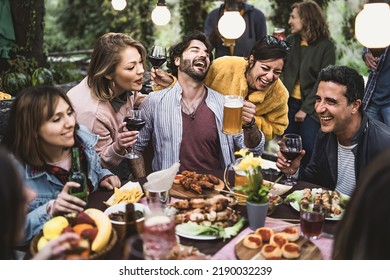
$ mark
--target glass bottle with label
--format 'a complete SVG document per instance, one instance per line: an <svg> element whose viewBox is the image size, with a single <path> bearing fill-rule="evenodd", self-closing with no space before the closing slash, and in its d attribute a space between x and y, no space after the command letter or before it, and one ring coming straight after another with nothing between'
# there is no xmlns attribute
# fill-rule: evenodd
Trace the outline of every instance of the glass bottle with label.
<svg viewBox="0 0 390 280"><path fill-rule="evenodd" d="M70 173L69 177L69 181L72 181L80 184L80 187L72 188L69 191L69 193L85 201L86 202L88 202L88 197L87 186L86 175L82 172L81 167L79 153L79 148L72 148L71 152L72 160Z"/></svg>

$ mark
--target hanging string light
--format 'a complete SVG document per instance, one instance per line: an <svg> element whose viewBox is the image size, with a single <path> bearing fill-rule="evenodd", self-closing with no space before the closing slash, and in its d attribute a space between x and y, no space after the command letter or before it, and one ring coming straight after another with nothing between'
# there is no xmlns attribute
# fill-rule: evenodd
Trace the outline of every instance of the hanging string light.
<svg viewBox="0 0 390 280"><path fill-rule="evenodd" d="M158 0L158 1L155 8L152 12L151 17L154 24L161 26L165 25L169 22L171 18L171 14L167 7L165 0Z"/></svg>
<svg viewBox="0 0 390 280"><path fill-rule="evenodd" d="M126 0L112 0L111 3L114 9L117 10L121 11L122 10L126 7L127 3Z"/></svg>
<svg viewBox="0 0 390 280"><path fill-rule="evenodd" d="M355 23L355 35L358 41L364 46L370 49L372 53L376 56L380 55L381 51L385 48L390 45L390 8L389 4L385 3L368 3L370 4L365 4L363 10L356 16Z"/></svg>
<svg viewBox="0 0 390 280"><path fill-rule="evenodd" d="M246 28L246 24L244 19L241 14L239 2L238 0L226 0L225 3L224 13L222 17L218 20L218 30L221 36L222 42L223 40L223 45L229 47L231 56L233 55L235 46L235 42L244 32Z"/></svg>

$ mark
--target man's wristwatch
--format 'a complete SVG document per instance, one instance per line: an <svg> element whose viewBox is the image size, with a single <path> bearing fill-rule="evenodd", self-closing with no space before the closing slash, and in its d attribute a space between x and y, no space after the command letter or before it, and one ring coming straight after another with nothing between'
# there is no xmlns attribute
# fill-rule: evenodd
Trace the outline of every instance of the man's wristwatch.
<svg viewBox="0 0 390 280"><path fill-rule="evenodd" d="M255 118L253 118L250 123L246 124L247 125L242 125L242 128L245 130L251 129L255 124Z"/></svg>

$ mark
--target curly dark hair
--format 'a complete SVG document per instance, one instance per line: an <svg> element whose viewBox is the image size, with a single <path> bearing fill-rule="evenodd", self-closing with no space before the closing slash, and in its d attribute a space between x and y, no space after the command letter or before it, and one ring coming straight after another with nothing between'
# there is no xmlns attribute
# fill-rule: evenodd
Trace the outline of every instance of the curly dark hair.
<svg viewBox="0 0 390 280"><path fill-rule="evenodd" d="M167 66L169 70L173 75L177 77L178 73L178 68L175 64L175 60L176 58L181 56L185 50L189 47L191 41L194 40L198 40L204 43L209 53L210 63L213 59L212 51L213 49L212 45L207 37L203 32L196 30L192 32L188 34L183 37L182 41L171 47L170 46L169 53L169 57L167 62Z"/></svg>

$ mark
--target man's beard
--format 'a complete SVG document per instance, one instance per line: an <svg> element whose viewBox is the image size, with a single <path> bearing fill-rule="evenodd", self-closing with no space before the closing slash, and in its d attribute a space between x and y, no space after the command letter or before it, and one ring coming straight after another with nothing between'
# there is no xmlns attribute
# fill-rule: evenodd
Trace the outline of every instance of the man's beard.
<svg viewBox="0 0 390 280"><path fill-rule="evenodd" d="M193 79L200 82L203 82L207 74L208 70L208 68L206 72L197 72L192 66L192 64L190 60L186 59L185 60L181 60L180 65L180 71L187 74L189 76Z"/></svg>

